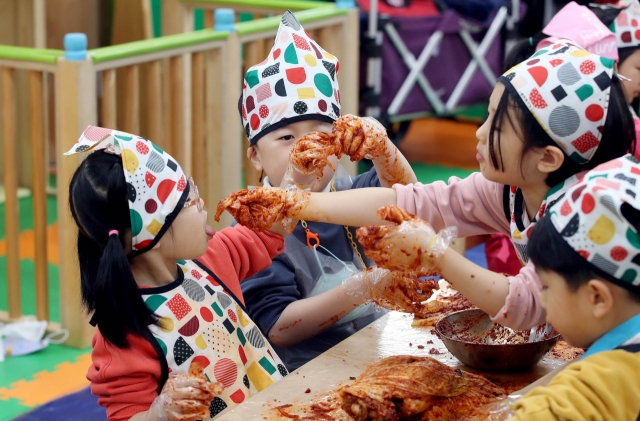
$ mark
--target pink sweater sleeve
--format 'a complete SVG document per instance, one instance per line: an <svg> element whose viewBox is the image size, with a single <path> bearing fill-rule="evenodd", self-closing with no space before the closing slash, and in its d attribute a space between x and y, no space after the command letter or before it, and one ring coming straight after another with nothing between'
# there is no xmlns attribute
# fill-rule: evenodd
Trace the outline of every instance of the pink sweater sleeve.
<svg viewBox="0 0 640 421"><path fill-rule="evenodd" d="M633 154L636 158L640 159L640 118L634 117L634 122L636 134L636 148L634 152L633 150Z"/></svg>
<svg viewBox="0 0 640 421"><path fill-rule="evenodd" d="M501 310L491 318L493 321L517 330L525 330L537 325L544 323L546 318L546 313L540 304L540 300L541 284L535 271L535 267L531 261L520 270L517 276L508 277L509 283L509 292L505 304Z"/></svg>
<svg viewBox="0 0 640 421"><path fill-rule="evenodd" d="M510 231L503 207L503 185L486 180L481 173L475 173L463 180L453 176L447 184L440 181L425 185L419 183L411 185L394 185L397 195L397 205L418 216L432 225L436 231L451 226L458 226L458 237L463 237L500 232L510 236ZM509 292L504 307L491 319L514 329L526 329L544 322L546 315L539 302L540 290L540 283L533 264L529 262L515 277L509 277Z"/></svg>
<svg viewBox="0 0 640 421"><path fill-rule="evenodd" d="M503 193L504 185L488 181L481 173L474 173L465 179L454 177L450 178L448 184L438 181L427 185L419 183L407 185L393 185L397 195L397 205L402 208L418 216L433 226L436 231L451 226L458 226L458 237L463 237L500 232L510 235L508 222L505 215L503 205Z"/></svg>

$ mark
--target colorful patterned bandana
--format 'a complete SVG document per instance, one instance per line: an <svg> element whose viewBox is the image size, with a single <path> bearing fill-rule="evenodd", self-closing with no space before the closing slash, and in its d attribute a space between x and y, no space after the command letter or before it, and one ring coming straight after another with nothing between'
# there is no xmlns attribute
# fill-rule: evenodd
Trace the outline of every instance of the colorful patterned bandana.
<svg viewBox="0 0 640 421"><path fill-rule="evenodd" d="M637 189L640 184L640 162L630 154L599 166L587 173L582 181L566 192L565 198L552 208L549 213L552 223L563 238L575 251L592 265L596 273L605 278L626 287L640 286L640 205L640 196Z"/></svg>
<svg viewBox="0 0 640 421"><path fill-rule="evenodd" d="M255 144L261 137L273 130L298 121L316 119L332 123L340 117L340 100L338 82L339 63L337 58L322 49L306 32L291 12L287 11L283 16L270 54L263 62L252 67L246 72L240 110L243 125L251 145Z"/></svg>
<svg viewBox="0 0 640 421"><path fill-rule="evenodd" d="M610 88L614 65L614 60L598 56L579 47L571 41L562 40L539 51L529 59L506 72L499 80L503 83L524 110L530 112L558 146L575 162L584 163L590 160L600 143L602 128L606 119L609 101Z"/></svg>
<svg viewBox="0 0 640 421"><path fill-rule="evenodd" d="M608 5L602 5L599 7L614 7L622 9L616 18L610 26L610 30L615 34L618 49L640 46L640 2L637 0L621 0Z"/></svg>
<svg viewBox="0 0 640 421"><path fill-rule="evenodd" d="M133 255L141 254L153 248L169 227L185 203L189 191L189 187L182 169L175 159L147 139L126 133L104 128L89 126L83 133L78 141L66 155L99 150L121 156L125 178L127 183L132 234Z"/></svg>
<svg viewBox="0 0 640 421"><path fill-rule="evenodd" d="M531 219L529 219L526 209L522 190L514 186L504 186L505 190L508 190L508 202L504 205L508 206L510 213L510 223L511 239L518 257L523 266L527 264L529 260L528 251L528 244L531 233L535 225L548 211L557 202L563 198L567 190L569 189L581 180L584 172L572 176L555 186L549 190L541 205L537 214ZM503 197L507 197L506 193Z"/></svg>
<svg viewBox="0 0 640 421"><path fill-rule="evenodd" d="M568 39L573 41L589 52L618 61L618 47L616 44L616 36L609 28L602 23L595 13L585 6L581 6L572 1L560 10L541 32L549 36L538 43L536 51L546 48L562 39Z"/></svg>

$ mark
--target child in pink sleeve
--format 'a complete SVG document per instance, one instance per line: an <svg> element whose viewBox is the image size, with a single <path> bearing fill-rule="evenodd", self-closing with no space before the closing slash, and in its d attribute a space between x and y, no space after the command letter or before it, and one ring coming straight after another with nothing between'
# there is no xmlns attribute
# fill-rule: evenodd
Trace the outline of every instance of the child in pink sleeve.
<svg viewBox="0 0 640 421"><path fill-rule="evenodd" d="M527 253L528 238L536 223L552 205L562 199L569 188L579 182L585 171L624 154L635 147L635 130L614 60L592 54L568 40L561 40L540 51L500 77L490 99L488 119L477 131L479 171L463 180L452 178L448 184L440 182L424 185L395 186L391 189L375 188L333 194L315 193L298 195L296 206L281 191L251 192L255 202L244 201L237 206L271 206L274 202L259 198L263 196L281 195L285 205L272 215L274 222L285 217L358 226L380 224L377 211L380 207L397 204L427 222L418 230L409 223L375 228L377 242L371 242L367 251L382 267L392 261L398 269L424 269L438 272L471 301L502 324L519 329L530 327L544 321L544 312L539 302L540 284ZM459 236L499 233L509 234L521 261L526 264L517 276L509 277L481 268L449 248L437 256L431 256L431 246L437 239L435 231L456 225Z"/></svg>
<svg viewBox="0 0 640 421"><path fill-rule="evenodd" d="M640 90L640 37L636 36L636 30L633 21L640 21L640 2L636 0L625 0L604 4L592 4L588 6L581 6L572 1L560 10L540 33L517 44L505 59L505 71L525 60L536 52L549 46L561 38L572 40L589 52L618 61L619 73L625 77L622 81L626 99L634 119L636 138L640 135L640 120L633 109L632 105ZM488 268L495 272L511 274L517 273L521 264L518 260L517 254L504 235L494 234L485 242ZM636 157L640 157L640 150L636 149L631 151Z"/></svg>

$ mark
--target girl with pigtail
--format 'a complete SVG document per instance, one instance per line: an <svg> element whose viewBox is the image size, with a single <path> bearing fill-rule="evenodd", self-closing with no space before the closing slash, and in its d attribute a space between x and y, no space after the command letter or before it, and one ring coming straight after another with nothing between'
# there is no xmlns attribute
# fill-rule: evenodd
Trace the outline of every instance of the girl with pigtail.
<svg viewBox="0 0 640 421"><path fill-rule="evenodd" d="M284 248L283 237L271 232L255 233L242 226L225 229L217 233L207 225L207 214L194 181L186 176L176 160L150 141L135 135L98 127L88 127L68 154L90 153L75 172L70 185L70 208L78 229L78 261L80 265L82 300L97 329L93 340L92 363L87 376L100 405L106 407L108 420L206 420L236 405L287 375L287 370L260 331L245 312L239 281L267 267Z"/></svg>

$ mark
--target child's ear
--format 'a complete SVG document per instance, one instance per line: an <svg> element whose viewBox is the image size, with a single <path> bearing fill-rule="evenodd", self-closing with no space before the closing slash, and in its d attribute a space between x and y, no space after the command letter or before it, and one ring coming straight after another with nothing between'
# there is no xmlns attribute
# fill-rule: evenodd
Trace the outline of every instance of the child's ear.
<svg viewBox="0 0 640 421"><path fill-rule="evenodd" d="M263 171L263 167L261 163L261 159L258 152L256 145L253 145L248 148L247 152L247 156L248 158L252 163L257 171Z"/></svg>
<svg viewBox="0 0 640 421"><path fill-rule="evenodd" d="M614 305L614 298L610 287L607 282L596 279L591 279L586 285L587 291L586 291L593 314L595 318L600 319L607 315L612 309Z"/></svg>
<svg viewBox="0 0 640 421"><path fill-rule="evenodd" d="M555 146L547 146L541 149L541 156L538 162L537 166L539 171L548 174L552 173L561 167L563 163L565 158L564 154L560 148Z"/></svg>

